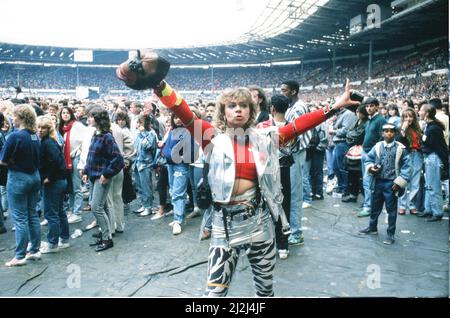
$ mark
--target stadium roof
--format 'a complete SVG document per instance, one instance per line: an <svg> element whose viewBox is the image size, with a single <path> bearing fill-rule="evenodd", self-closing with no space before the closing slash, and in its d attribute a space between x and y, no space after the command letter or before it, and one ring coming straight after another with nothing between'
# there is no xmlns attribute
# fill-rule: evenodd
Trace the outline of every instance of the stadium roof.
<svg viewBox="0 0 450 318"><path fill-rule="evenodd" d="M333 50L339 56L354 54L364 54L368 52L368 42L374 40L374 49L388 49L422 42L439 37L448 39L448 0L411 0L399 1L413 4L411 8L383 19L381 27L363 31L354 35L349 36L349 25L350 19L360 14L364 14L373 0L331 0L327 2L315 2L322 5L312 10L305 9L305 5L310 6L311 1L293 0L275 0L261 1L256 2L264 5L252 7L254 15L250 30L224 44L199 47L193 47L193 43L184 48L173 48L157 49L159 53L168 57L173 64L204 65L230 63L262 63L306 59L331 58ZM0 44L0 61L10 60L39 61L73 63L73 48L63 48L59 46L16 45L14 41L5 41L5 33L13 34L0 26L0 40L9 44ZM196 19L190 12L179 21L173 22L173 26L167 22L159 28L144 27L140 29L135 27L136 13L141 7L128 5L123 7L120 15L108 16L114 22L109 25L118 25L129 34L137 34L142 38L150 38L166 29L174 28L176 35ZM64 23L57 23L55 14L51 20L55 29L59 29L62 35L67 33L68 25L79 25L85 23L91 26L92 33L97 31L99 25L94 18L86 19L73 13L72 9L66 12ZM95 50L93 63L118 64L128 57L128 51L120 50ZM202 28L204 32L218 24L224 29L234 25L236 19L228 17L225 23L208 23L207 16L203 13ZM222 1L235 9L254 3L242 0ZM390 10L391 0L377 0L378 4ZM45 20L39 12L29 29ZM1 12L4 4L12 0L2 0L0 4ZM183 43L179 35L174 43ZM149 16L155 18L155 11L150 11ZM117 42L124 43L121 37L117 36ZM226 13L217 6L215 11ZM167 12L174 10L167 5ZM182 1L191 4L198 1ZM23 16L20 22L27 24ZM271 23L261 24L265 21ZM35 1L41 3L46 1Z"/></svg>
<svg viewBox="0 0 450 318"><path fill-rule="evenodd" d="M73 1L61 0L56 5L54 0L20 0L1 0L0 5L0 12L11 12L0 19L0 42L22 44L67 47L111 49L162 48L193 47L241 43L251 40L269 38L294 28L320 8L330 0L235 0L231 1L217 0L197 0L193 1L179 0L149 1L136 0L116 1L103 1L81 0Z"/></svg>

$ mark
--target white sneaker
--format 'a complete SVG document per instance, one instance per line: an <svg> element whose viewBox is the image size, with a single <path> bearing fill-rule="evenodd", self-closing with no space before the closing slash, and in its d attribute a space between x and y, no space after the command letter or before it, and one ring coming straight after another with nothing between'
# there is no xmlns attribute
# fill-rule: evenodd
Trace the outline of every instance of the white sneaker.
<svg viewBox="0 0 450 318"><path fill-rule="evenodd" d="M181 224L179 222L175 221L172 226L173 227L172 231L173 235L177 235L181 233L182 231Z"/></svg>
<svg viewBox="0 0 450 318"><path fill-rule="evenodd" d="M304 209L312 207L312 205L311 204L307 202L303 202L302 207Z"/></svg>
<svg viewBox="0 0 450 318"><path fill-rule="evenodd" d="M201 216L201 209L197 207L194 207L194 209L191 213L186 216L187 219L190 219Z"/></svg>
<svg viewBox="0 0 450 318"><path fill-rule="evenodd" d="M33 253L27 253L25 257L26 260L40 260L41 258L41 253L39 250L38 252L31 254Z"/></svg>
<svg viewBox="0 0 450 318"><path fill-rule="evenodd" d="M287 259L289 254L289 250L284 249L279 249L281 250L278 250L280 260L281 259Z"/></svg>
<svg viewBox="0 0 450 318"><path fill-rule="evenodd" d="M71 224L82 222L82 217L78 215L74 214L72 214L68 219L68 223Z"/></svg>
<svg viewBox="0 0 450 318"><path fill-rule="evenodd" d="M41 223L40 221L40 225L43 226L47 226L48 224L48 222L45 218Z"/></svg>
<svg viewBox="0 0 450 318"><path fill-rule="evenodd" d="M140 213L144 212L145 208L144 207L140 207L140 208L132 212L136 213Z"/></svg>
<svg viewBox="0 0 450 318"><path fill-rule="evenodd" d="M157 213L155 214L151 217L151 220L157 220L164 217L164 214Z"/></svg>
<svg viewBox="0 0 450 318"><path fill-rule="evenodd" d="M61 240L61 238L58 243L58 248L61 249L65 249L70 247L70 243L63 243Z"/></svg>
<svg viewBox="0 0 450 318"><path fill-rule="evenodd" d="M94 220L84 228L86 229L84 230L90 230L96 227L97 227L97 223L96 220Z"/></svg>
<svg viewBox="0 0 450 318"><path fill-rule="evenodd" d="M148 216L151 214L152 214L150 210L146 208L145 207L144 211L139 214L139 216L143 217Z"/></svg>
<svg viewBox="0 0 450 318"><path fill-rule="evenodd" d="M19 266L26 265L27 261L26 257L20 260L15 259L17 258L13 258L12 260L5 263L5 266L8 267Z"/></svg>
<svg viewBox="0 0 450 318"><path fill-rule="evenodd" d="M333 192L335 185L335 181L332 179L327 182L326 188L326 192L327 194L331 194Z"/></svg>
<svg viewBox="0 0 450 318"><path fill-rule="evenodd" d="M40 248L40 253L45 254L54 253L59 251L58 247L51 247L51 245L47 242L42 242Z"/></svg>

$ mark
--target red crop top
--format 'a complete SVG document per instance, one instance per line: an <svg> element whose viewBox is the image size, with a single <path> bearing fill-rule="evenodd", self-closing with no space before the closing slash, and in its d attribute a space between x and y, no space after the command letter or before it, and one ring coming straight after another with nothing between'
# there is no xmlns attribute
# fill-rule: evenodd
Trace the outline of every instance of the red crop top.
<svg viewBox="0 0 450 318"><path fill-rule="evenodd" d="M257 181L257 174L255 162L252 151L251 151L248 140L245 144L237 142L235 139L233 142L234 155L235 163L236 179L237 178L245 179L253 181Z"/></svg>

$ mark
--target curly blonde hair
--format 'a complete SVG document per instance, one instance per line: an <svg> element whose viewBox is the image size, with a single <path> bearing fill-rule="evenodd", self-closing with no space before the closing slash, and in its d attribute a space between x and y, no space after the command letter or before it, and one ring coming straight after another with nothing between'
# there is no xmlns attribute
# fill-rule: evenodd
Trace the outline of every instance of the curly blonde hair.
<svg viewBox="0 0 450 318"><path fill-rule="evenodd" d="M21 120L22 124L22 128L32 131L34 134L36 131L36 113L34 109L31 105L27 104L22 104L15 106L15 107L13 111L13 115L17 117Z"/></svg>
<svg viewBox="0 0 450 318"><path fill-rule="evenodd" d="M243 104L247 104L250 109L250 115L249 119L246 124L242 127L244 130L254 126L256 117L256 106L253 101L250 90L244 87L239 87L241 88L226 89L219 97L216 103L216 110L215 117L213 121L213 126L220 130L220 131L225 132L228 127L227 126L225 115L225 106L231 103Z"/></svg>

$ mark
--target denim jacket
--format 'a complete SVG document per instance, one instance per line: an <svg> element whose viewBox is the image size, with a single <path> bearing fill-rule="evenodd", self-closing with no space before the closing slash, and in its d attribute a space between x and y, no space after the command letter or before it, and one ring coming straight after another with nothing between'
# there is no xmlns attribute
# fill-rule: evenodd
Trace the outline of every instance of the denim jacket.
<svg viewBox="0 0 450 318"><path fill-rule="evenodd" d="M148 131L139 132L136 137L134 144L136 151L135 165L138 171L151 167L153 162L157 147L157 134L152 130Z"/></svg>
<svg viewBox="0 0 450 318"><path fill-rule="evenodd" d="M278 155L278 127L269 127L262 129L249 128L249 136L250 146L255 162L260 190L268 205L273 215L280 215L281 204L283 199L281 188L281 182ZM235 181L235 165L233 145L230 137L225 133L220 133L211 140L212 145L212 149L205 149L205 153L211 151L207 156L210 164L208 178L212 193L213 201L219 203L228 203L231 199L232 191Z"/></svg>

